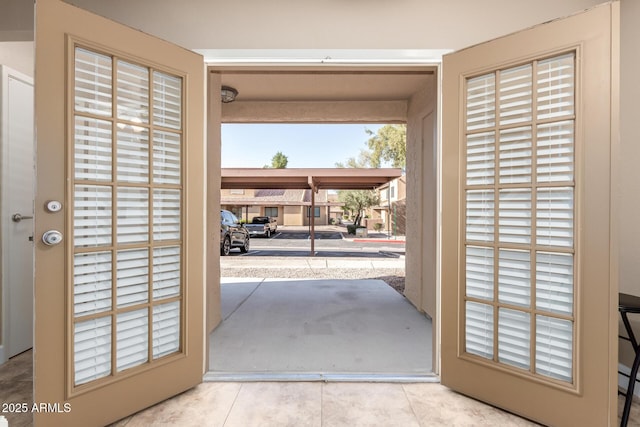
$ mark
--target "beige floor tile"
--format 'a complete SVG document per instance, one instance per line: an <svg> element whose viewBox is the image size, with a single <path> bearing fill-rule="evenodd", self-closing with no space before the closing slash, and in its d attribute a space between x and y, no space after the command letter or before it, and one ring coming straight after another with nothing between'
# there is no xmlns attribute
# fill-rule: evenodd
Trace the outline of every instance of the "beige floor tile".
<svg viewBox="0 0 640 427"><path fill-rule="evenodd" d="M361 426L400 426L405 427L420 426L400 384L366 383L328 383L323 386L322 422L324 426L346 426L350 427Z"/></svg>
<svg viewBox="0 0 640 427"><path fill-rule="evenodd" d="M244 383L239 393L225 424L225 427L286 427L321 426L321 383L274 383Z"/></svg>
<svg viewBox="0 0 640 427"><path fill-rule="evenodd" d="M634 397L630 410L628 426L640 426L640 399ZM618 399L618 421L621 418L624 407L625 397L619 394Z"/></svg>
<svg viewBox="0 0 640 427"><path fill-rule="evenodd" d="M480 402L466 397L454 392L440 384L405 384L403 387L414 411L423 426L472 427L489 427L500 426L521 427L538 426L536 424L511 414L502 411Z"/></svg>
<svg viewBox="0 0 640 427"><path fill-rule="evenodd" d="M223 426L241 387L239 383L203 383L190 390L136 414L128 419L123 420L115 425L119 427L178 426L184 427L217 426Z"/></svg>

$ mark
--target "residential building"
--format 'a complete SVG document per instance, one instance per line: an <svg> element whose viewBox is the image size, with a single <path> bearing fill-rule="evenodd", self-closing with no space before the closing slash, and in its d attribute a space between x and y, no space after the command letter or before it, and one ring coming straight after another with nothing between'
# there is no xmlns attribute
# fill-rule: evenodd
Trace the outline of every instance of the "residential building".
<svg viewBox="0 0 640 427"><path fill-rule="evenodd" d="M248 222L255 216L268 216L276 218L278 225L285 225L302 226L309 225L309 217L311 209L311 190L304 190L290 189L286 190L272 189L228 189L221 191L221 208L232 211L237 217ZM329 201L327 190L319 190L315 196L314 205L315 203L314 216L316 225L327 225L331 216L331 209L340 208L340 203Z"/></svg>
<svg viewBox="0 0 640 427"><path fill-rule="evenodd" d="M380 202L378 205L370 208L370 217L367 222L367 229L374 229L374 224L378 223L382 224L382 230L386 231L389 235L399 235L404 236L406 233L406 211L407 207L406 198L406 175L402 176L376 189Z"/></svg>

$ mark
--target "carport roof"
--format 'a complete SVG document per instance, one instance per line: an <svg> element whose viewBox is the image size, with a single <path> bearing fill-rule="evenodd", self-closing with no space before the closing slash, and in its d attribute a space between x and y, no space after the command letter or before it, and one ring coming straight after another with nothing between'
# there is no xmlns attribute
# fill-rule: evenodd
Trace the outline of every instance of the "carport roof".
<svg viewBox="0 0 640 427"><path fill-rule="evenodd" d="M398 168L297 168L275 169L251 168L221 168L221 189L325 189L340 190L373 189L402 176L402 170Z"/></svg>

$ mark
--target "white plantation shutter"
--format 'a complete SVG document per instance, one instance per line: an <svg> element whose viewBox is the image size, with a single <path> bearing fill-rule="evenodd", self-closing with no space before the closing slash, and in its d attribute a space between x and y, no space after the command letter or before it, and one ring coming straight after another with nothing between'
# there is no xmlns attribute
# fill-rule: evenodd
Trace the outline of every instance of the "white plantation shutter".
<svg viewBox="0 0 640 427"><path fill-rule="evenodd" d="M529 251L499 249L498 286L498 297L499 301L506 304L515 305L526 307L530 306L531 296L531 274L530 255Z"/></svg>
<svg viewBox="0 0 640 427"><path fill-rule="evenodd" d="M478 191L467 191L467 207L466 212L467 228L467 240L473 240L491 242L494 238L494 192L487 190L482 190Z"/></svg>
<svg viewBox="0 0 640 427"><path fill-rule="evenodd" d="M493 250L490 248L467 246L466 251L466 295L475 298L487 300L492 300L494 295L494 286L493 267L494 263Z"/></svg>
<svg viewBox="0 0 640 427"><path fill-rule="evenodd" d="M546 316L538 315L536 318L536 371L543 375L569 382L572 378L573 348L573 325L571 321Z"/></svg>
<svg viewBox="0 0 640 427"><path fill-rule="evenodd" d="M111 207L112 195L112 188L105 186L77 185L75 189L74 206L75 204L74 217L74 239L76 247L106 246L110 245L112 241L112 211Z"/></svg>
<svg viewBox="0 0 640 427"><path fill-rule="evenodd" d="M76 254L74 258L74 313L76 316L89 314L111 310L112 302L111 283L112 273L111 252L94 252L90 253Z"/></svg>
<svg viewBox="0 0 640 427"><path fill-rule="evenodd" d="M80 48L76 48L75 53L75 111L81 113L87 113L104 116L110 116L112 112L112 61L111 57Z"/></svg>
<svg viewBox="0 0 640 427"><path fill-rule="evenodd" d="M153 211L154 235L154 240L175 240L179 239L180 233L180 191L174 190L154 190L153 197L154 206Z"/></svg>
<svg viewBox="0 0 640 427"><path fill-rule="evenodd" d="M491 127L495 125L495 74L489 74L467 80L467 109L466 120L467 130L471 131Z"/></svg>
<svg viewBox="0 0 640 427"><path fill-rule="evenodd" d="M508 189L499 191L499 209L498 213L499 219L499 241L502 243L515 243L526 244L530 243L531 237L531 190L527 189Z"/></svg>
<svg viewBox="0 0 640 427"><path fill-rule="evenodd" d="M180 183L180 176L181 172L180 163L180 135L170 132L156 131L153 138L154 142L153 153L154 162L153 169L153 179L155 183L162 184L172 184L176 185Z"/></svg>
<svg viewBox="0 0 640 427"><path fill-rule="evenodd" d="M136 250L130 250L118 251L116 256L117 274L117 307L124 307L141 303L146 303L148 299L149 267L148 250L144 249L138 249Z"/></svg>
<svg viewBox="0 0 640 427"><path fill-rule="evenodd" d="M516 123L528 122L531 118L532 110L532 68L531 63L523 66L501 71L499 75L499 125L510 125Z"/></svg>
<svg viewBox="0 0 640 427"><path fill-rule="evenodd" d="M149 193L148 189L117 187L117 241L122 244L126 243L147 242L149 234Z"/></svg>
<svg viewBox="0 0 640 427"><path fill-rule="evenodd" d="M147 130L129 126L124 126L123 129L119 129L117 133L117 149L118 153L117 158L117 179L121 182L148 183L149 177L149 138Z"/></svg>
<svg viewBox="0 0 640 427"><path fill-rule="evenodd" d="M498 360L503 363L524 369L530 369L530 317L528 313L520 311L504 308L499 308L498 333Z"/></svg>
<svg viewBox="0 0 640 427"><path fill-rule="evenodd" d="M179 349L180 337L180 306L178 302L163 304L154 306L153 311L153 335L154 339L153 346L153 358L156 359L175 352Z"/></svg>
<svg viewBox="0 0 640 427"><path fill-rule="evenodd" d="M501 130L499 134L499 150L500 154L499 161L500 165L499 180L501 184L527 183L531 182L532 146L532 133L530 125L525 127L513 128Z"/></svg>
<svg viewBox="0 0 640 427"><path fill-rule="evenodd" d="M574 268L573 261L573 257L569 254L537 252L536 257L536 305L538 309L550 312L568 315L570 316L573 312L573 284L574 280L573 273Z"/></svg>
<svg viewBox="0 0 640 427"><path fill-rule="evenodd" d="M75 377L75 384L80 385L110 375L111 371L111 338L112 334L111 321L111 317L106 316L85 321L80 321L75 323L74 334L74 355Z"/></svg>
<svg viewBox="0 0 640 427"><path fill-rule="evenodd" d="M168 128L175 129L181 129L182 111L182 83L181 79L171 75L157 71L153 72L154 116L154 124Z"/></svg>
<svg viewBox="0 0 640 427"><path fill-rule="evenodd" d="M147 66L80 47L75 47L74 155L73 164L73 308L71 313L73 325L73 385L78 386L95 381L109 381L123 371L150 364L156 360L180 353L183 348L183 332L182 213L183 209L182 164L183 79Z"/></svg>
<svg viewBox="0 0 640 427"><path fill-rule="evenodd" d="M180 247L174 246L172 247L165 247L155 248L153 252L153 299L159 299L166 298L180 295L180 273L181 269L180 254Z"/></svg>
<svg viewBox="0 0 640 427"><path fill-rule="evenodd" d="M149 115L149 70L145 67L118 60L117 65L117 117L120 119L137 123L148 123Z"/></svg>
<svg viewBox="0 0 640 427"><path fill-rule="evenodd" d="M569 248L573 248L573 188L569 187L560 187L556 188L539 188L537 192L537 204L536 208L537 228L537 243L540 245L553 246L560 246Z"/></svg>
<svg viewBox="0 0 640 427"><path fill-rule="evenodd" d="M494 358L493 357L494 323L493 306L470 301L466 301L466 327L465 329L466 351L470 353L490 359Z"/></svg>
<svg viewBox="0 0 640 427"><path fill-rule="evenodd" d="M465 240L465 353L542 378L548 377L571 383L575 380L573 361L575 351L574 334L575 325L574 236L575 231L574 130L575 54L571 52L551 58L468 78L466 82L466 171L464 236Z"/></svg>
<svg viewBox="0 0 640 427"><path fill-rule="evenodd" d="M111 181L112 165L111 147L112 135L111 123L108 121L89 118L76 117L75 128L75 178L79 180Z"/></svg>
<svg viewBox="0 0 640 427"><path fill-rule="evenodd" d="M117 371L122 371L139 365L148 361L148 310L146 309L118 313L117 318L116 337L117 335L116 347L117 351L116 356Z"/></svg>
<svg viewBox="0 0 640 427"><path fill-rule="evenodd" d="M467 185L483 185L494 184L495 152L495 133L490 132L469 135L467 139Z"/></svg>

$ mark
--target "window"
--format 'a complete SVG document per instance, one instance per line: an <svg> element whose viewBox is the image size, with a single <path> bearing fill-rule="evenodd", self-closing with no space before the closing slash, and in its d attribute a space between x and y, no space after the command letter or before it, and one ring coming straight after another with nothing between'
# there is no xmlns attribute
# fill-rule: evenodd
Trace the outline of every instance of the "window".
<svg viewBox="0 0 640 427"><path fill-rule="evenodd" d="M231 189L229 193L231 195L244 195L245 192L244 189Z"/></svg>
<svg viewBox="0 0 640 427"><path fill-rule="evenodd" d="M470 78L466 82L466 181L464 201L464 244L462 256L465 261L465 352L473 358L481 358L543 378L551 378L569 383L574 381L575 292L574 211L574 121L575 53L570 53Z"/></svg>
<svg viewBox="0 0 640 427"><path fill-rule="evenodd" d="M274 217L278 217L278 208L276 207L265 207L265 216Z"/></svg>
<svg viewBox="0 0 640 427"><path fill-rule="evenodd" d="M320 216L320 207L315 207L314 210L314 216L315 218L319 218ZM311 213L311 209L309 206L307 209L307 217L310 217Z"/></svg>
<svg viewBox="0 0 640 427"><path fill-rule="evenodd" d="M389 193L390 193L389 197L390 199L395 197L395 186L392 182L390 185Z"/></svg>
<svg viewBox="0 0 640 427"><path fill-rule="evenodd" d="M72 335L69 339L73 360L71 374L73 387L118 376L124 371L143 367L183 351L183 275L182 271L183 205L183 78L154 68L77 46L74 50L73 80L74 93L72 110L74 147L72 165L73 234L69 236L73 243L71 267L73 285L70 291Z"/></svg>

